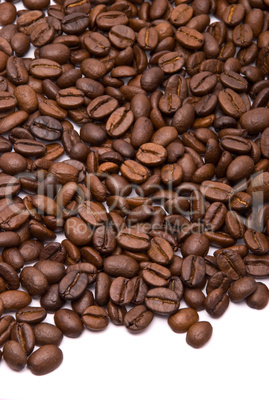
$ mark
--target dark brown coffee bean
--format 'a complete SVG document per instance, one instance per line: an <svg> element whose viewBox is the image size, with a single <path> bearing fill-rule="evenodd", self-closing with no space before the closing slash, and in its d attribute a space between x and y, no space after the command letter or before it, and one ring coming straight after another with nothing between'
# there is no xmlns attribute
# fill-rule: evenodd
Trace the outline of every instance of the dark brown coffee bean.
<svg viewBox="0 0 269 402"><path fill-rule="evenodd" d="M20 284L17 272L15 270L12 266L7 263L3 262L0 262L0 276L3 281L4 281L5 287L8 290L14 290L18 289Z"/></svg>
<svg viewBox="0 0 269 402"><path fill-rule="evenodd" d="M196 30L185 26L183 26L178 29L176 33L176 38L179 42L184 48L192 50L196 50L200 49L203 45L204 41L204 38L202 34Z"/></svg>
<svg viewBox="0 0 269 402"><path fill-rule="evenodd" d="M11 335L11 339L19 343L22 347L27 356L28 355L33 351L35 344L35 337L34 332L32 328L29 324L25 323L16 323L16 325L12 328Z"/></svg>
<svg viewBox="0 0 269 402"><path fill-rule="evenodd" d="M203 196L211 202L219 201L222 202L228 202L232 194L232 189L229 185L222 183L211 181L203 181L201 185L200 190Z"/></svg>
<svg viewBox="0 0 269 402"><path fill-rule="evenodd" d="M169 281L171 275L169 269L166 268L161 265L154 263L145 263L141 272L141 275L144 280L148 285L156 287L158 286L162 286L164 287L168 285Z"/></svg>
<svg viewBox="0 0 269 402"><path fill-rule="evenodd" d="M65 300L73 300L79 298L82 294L86 288L88 284L88 278L86 274L87 273L82 273L78 271L72 271L68 273L67 273L61 281L60 280L59 287L59 293L61 297Z"/></svg>
<svg viewBox="0 0 269 402"><path fill-rule="evenodd" d="M109 291L111 283L111 279L110 279L109 275L104 272L99 272L96 278L95 291L95 299L97 304L101 306L105 305L108 303L109 299Z"/></svg>
<svg viewBox="0 0 269 402"><path fill-rule="evenodd" d="M65 303L65 301L60 297L59 292L58 290L59 286L58 284L54 284L49 287L49 288L45 294L41 297L40 302L41 306L48 311L48 312L53 313L62 308Z"/></svg>
<svg viewBox="0 0 269 402"><path fill-rule="evenodd" d="M112 283L110 287L109 294L112 301L114 303L118 305L125 305L131 302L132 299L134 295L134 284L129 279L122 277L117 277Z"/></svg>
<svg viewBox="0 0 269 402"><path fill-rule="evenodd" d="M50 345L54 345L59 346L63 338L63 335L61 331L55 326L51 324L47 323L40 323L36 325L33 328L35 343L38 346Z"/></svg>
<svg viewBox="0 0 269 402"><path fill-rule="evenodd" d="M88 307L94 304L94 298L93 294L90 290L86 289L81 296L77 299L72 301L71 304L72 308L75 312L81 316L84 310Z"/></svg>
<svg viewBox="0 0 269 402"><path fill-rule="evenodd" d="M42 296L46 291L48 287L48 283L47 280L45 276L41 271L36 268L32 267L25 267L22 271L20 276L20 280L23 288L25 288L30 295L35 297L38 296Z"/></svg>
<svg viewBox="0 0 269 402"><path fill-rule="evenodd" d="M156 313L163 315L167 315L173 313L178 309L180 302L177 294L173 291L167 288L162 287L158 287L150 290L148 292L145 299L145 303L148 309L149 309Z"/></svg>
<svg viewBox="0 0 269 402"><path fill-rule="evenodd" d="M191 308L197 311L200 311L204 309L204 305L205 297L204 293L199 289L190 289L186 288L184 294L184 299L187 305Z"/></svg>
<svg viewBox="0 0 269 402"><path fill-rule="evenodd" d="M245 277L233 282L229 289L228 293L231 300L231 301L235 302L239 302L245 299L253 293L257 289L257 285L256 281L252 278Z"/></svg>
<svg viewBox="0 0 269 402"><path fill-rule="evenodd" d="M204 344L208 342L212 335L213 328L212 327L210 323L205 321L201 321L192 325L187 332L186 341L191 347L195 348L199 348L203 346L204 346Z"/></svg>
<svg viewBox="0 0 269 402"><path fill-rule="evenodd" d="M181 251L184 258L191 254L199 256L204 256L208 253L209 247L209 242L207 238L203 235L199 233L193 233L186 239L181 247Z"/></svg>
<svg viewBox="0 0 269 402"><path fill-rule="evenodd" d="M54 320L57 327L61 330L64 335L73 338L79 337L83 331L83 325L81 320L78 314L75 312L69 309L61 309L57 311L56 312L54 316Z"/></svg>
<svg viewBox="0 0 269 402"><path fill-rule="evenodd" d="M268 276L269 269L268 266L268 259L269 261L268 255L261 255L261 256L253 254L249 254L251 255L247 255L244 259L244 261L246 268L246 273L251 276L258 278Z"/></svg>
<svg viewBox="0 0 269 402"><path fill-rule="evenodd" d="M207 294L208 294L212 291L219 288L224 292L222 293L226 293L229 288L231 283L231 279L229 277L225 272L221 271L214 273L209 279L208 282L206 289Z"/></svg>
<svg viewBox="0 0 269 402"><path fill-rule="evenodd" d="M174 255L173 249L172 248L170 244L164 239L160 237L154 237L150 242L150 246L147 252L150 259L158 264L168 265L172 260Z"/></svg>
<svg viewBox="0 0 269 402"><path fill-rule="evenodd" d="M205 224L208 229L212 231L216 231L220 229L224 223L227 211L227 209L223 203L219 202L213 202L207 210L205 214L204 221Z"/></svg>
<svg viewBox="0 0 269 402"><path fill-rule="evenodd" d="M267 254L269 250L269 244L266 236L262 233L254 230L248 229L244 234L244 239L247 246L254 254L259 255Z"/></svg>
<svg viewBox="0 0 269 402"><path fill-rule="evenodd" d="M94 119L101 119L109 115L116 109L118 105L118 101L114 98L108 95L102 95L104 96L100 96L95 99L91 101L87 108L87 111L90 117Z"/></svg>
<svg viewBox="0 0 269 402"><path fill-rule="evenodd" d="M243 129L246 129L250 135L256 135L263 131L263 130L267 128L269 120L269 113L267 109L262 107L251 110L245 112L240 119L240 123Z"/></svg>
<svg viewBox="0 0 269 402"><path fill-rule="evenodd" d="M0 344L1 346L7 341L10 339L11 335L12 328L14 327L15 323L16 323L14 318L10 315L3 316L5 317L0 318Z"/></svg>
<svg viewBox="0 0 269 402"><path fill-rule="evenodd" d="M118 277L119 276L123 276L127 278L131 278L137 275L139 271L139 266L135 259L125 255L119 255L117 256L111 256L107 257L104 261L104 271L108 274L112 276Z"/></svg>
<svg viewBox="0 0 269 402"><path fill-rule="evenodd" d="M164 73L162 69L159 67L152 67L144 71L141 77L141 88L148 92L152 92L156 90L160 85L163 81L164 77ZM152 30L153 28L155 32L155 30L153 27Z"/></svg>
<svg viewBox="0 0 269 402"><path fill-rule="evenodd" d="M221 288L217 288L217 289L211 291L207 296L204 303L205 308L208 313L211 317L217 318L224 314L224 313L227 309L229 304L229 297L225 294Z"/></svg>
<svg viewBox="0 0 269 402"><path fill-rule="evenodd" d="M42 307L34 307L28 306L30 307L21 308L21 309L17 311L16 316L17 321L21 323L26 323L30 325L33 325L38 323L42 321L46 318L47 313L45 309Z"/></svg>
<svg viewBox="0 0 269 402"><path fill-rule="evenodd" d="M134 333L140 332L147 328L148 326L151 322L153 318L153 314L151 310L150 312L145 306L135 306L128 311L124 317L124 324L126 328L130 331Z"/></svg>
<svg viewBox="0 0 269 402"><path fill-rule="evenodd" d="M227 170L226 174L228 179L233 182L238 182L244 179L249 177L253 172L254 168L254 162L250 157L246 155L242 155L237 157L232 161Z"/></svg>
<svg viewBox="0 0 269 402"><path fill-rule="evenodd" d="M246 272L246 267L243 260L242 259L239 254L232 250L228 249L226 249L217 256L217 262L219 269L225 273L233 280L238 280L239 278L244 276Z"/></svg>
<svg viewBox="0 0 269 402"><path fill-rule="evenodd" d="M202 257L194 255L190 255L184 259L182 264L181 277L182 280L184 284L188 287L198 287L202 282L205 276L206 269L205 267L205 263Z"/></svg>
<svg viewBox="0 0 269 402"><path fill-rule="evenodd" d="M0 298L2 301L4 306L4 310L5 312L17 310L29 305L31 301L31 297L28 293L18 290L8 290L0 294Z"/></svg>
<svg viewBox="0 0 269 402"><path fill-rule="evenodd" d="M26 354L21 345L17 342L13 340L9 340L11 341L6 342L3 348L3 357L6 362L10 368L16 371L21 371L25 366L27 362L27 359Z"/></svg>
<svg viewBox="0 0 269 402"><path fill-rule="evenodd" d="M175 313L169 316L168 321L168 323L170 327L174 332L178 333L182 333L187 332L190 327L199 320L199 316L197 312L191 308L184 308L180 309Z"/></svg>
<svg viewBox="0 0 269 402"><path fill-rule="evenodd" d="M257 287L255 291L249 296L247 297L246 301L249 307L257 309L262 309L266 307L268 303L269 299L269 294L267 286L263 283L259 282L257 282Z"/></svg>
<svg viewBox="0 0 269 402"><path fill-rule="evenodd" d="M125 306L120 306L115 304L110 300L108 303L107 307L108 315L112 323L116 325L123 325L124 323L124 318L127 312L127 310Z"/></svg>
<svg viewBox="0 0 269 402"><path fill-rule="evenodd" d="M53 371L59 367L63 360L63 354L61 350L57 346L52 344L53 345L46 345L42 346L33 353L32 353L27 362L27 365L33 374L38 375L44 375L49 373Z"/></svg>
<svg viewBox="0 0 269 402"><path fill-rule="evenodd" d="M102 330L106 328L109 322L108 314L104 308L99 306L91 306L84 310L84 311L82 315L82 321L83 323L88 329L96 331Z"/></svg>

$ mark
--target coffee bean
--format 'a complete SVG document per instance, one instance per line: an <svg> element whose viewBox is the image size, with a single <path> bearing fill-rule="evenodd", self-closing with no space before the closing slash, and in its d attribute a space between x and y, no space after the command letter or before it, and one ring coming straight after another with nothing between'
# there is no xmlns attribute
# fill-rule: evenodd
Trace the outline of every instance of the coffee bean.
<svg viewBox="0 0 269 402"><path fill-rule="evenodd" d="M15 324L15 321L12 315L7 315L1 318L0 319L0 345L2 346L5 342L9 340L11 336L11 332Z"/></svg>
<svg viewBox="0 0 269 402"><path fill-rule="evenodd" d="M60 282L59 285L59 293L61 297L65 300L73 300L79 298L82 294L86 288L88 284L88 278L86 274L85 273L81 273L78 271L72 271L67 274L64 277Z"/></svg>
<svg viewBox="0 0 269 402"><path fill-rule="evenodd" d="M19 343L26 354L27 355L28 355L33 351L35 344L35 337L34 332L32 328L29 324L25 323L16 323L16 325L12 328L11 335L11 339Z"/></svg>
<svg viewBox="0 0 269 402"><path fill-rule="evenodd" d="M257 309L262 309L266 307L268 303L269 298L268 297L269 294L267 286L263 283L259 282L257 282L257 287L255 291L249 296L247 297L246 301L249 307Z"/></svg>
<svg viewBox="0 0 269 402"><path fill-rule="evenodd" d="M221 288L219 288L212 290L207 296L204 303L204 305L206 310L212 317L217 318L224 314L224 313L227 309L229 304L229 297L225 294Z"/></svg>
<svg viewBox="0 0 269 402"><path fill-rule="evenodd" d="M242 259L239 254L232 250L226 249L228 250L225 250L217 256L217 263L219 268L229 276L232 280L236 280L243 276L246 272L246 267L243 260Z"/></svg>
<svg viewBox="0 0 269 402"><path fill-rule="evenodd" d="M91 306L87 308L86 309L82 314L82 321L86 328L96 331L102 330L106 328L109 322L108 314L104 308L99 306Z"/></svg>
<svg viewBox="0 0 269 402"><path fill-rule="evenodd" d="M132 332L135 333L143 331L151 322L153 318L153 313L150 311L144 306L136 306L134 307L128 311L124 317L124 324L127 329Z"/></svg>
<svg viewBox="0 0 269 402"><path fill-rule="evenodd" d="M187 343L194 348L199 348L203 346L204 346L204 344L208 342L212 335L213 328L212 327L210 323L205 321L199 321L201 322L194 323L189 329L187 333L186 340Z"/></svg>
<svg viewBox="0 0 269 402"><path fill-rule="evenodd" d="M144 263L143 266L143 270L141 271L141 275L144 280L148 285L156 287L158 286L162 286L164 287L168 285L169 281L171 275L169 270L161 265L154 263Z"/></svg>
<svg viewBox="0 0 269 402"><path fill-rule="evenodd" d="M205 296L203 292L199 289L190 289L186 288L184 294L184 299L187 305L191 308L197 311L200 311L204 309Z"/></svg>
<svg viewBox="0 0 269 402"><path fill-rule="evenodd" d="M79 337L83 331L83 325L81 320L78 314L73 311L69 309L60 309L55 313L54 318L54 320L57 327L61 330L64 335L73 338Z"/></svg>
<svg viewBox="0 0 269 402"><path fill-rule="evenodd" d="M269 245L268 241L266 237L263 233L249 229L245 231L244 238L244 239L247 246L254 254L260 255L267 254L269 250Z"/></svg>
<svg viewBox="0 0 269 402"><path fill-rule="evenodd" d="M59 346L62 340L63 336L62 332L55 326L51 324L47 323L39 323L33 327L34 336L35 342L37 346L52 345L54 345Z"/></svg>
<svg viewBox="0 0 269 402"><path fill-rule="evenodd" d="M180 302L178 297L176 293L172 290L162 287L150 289L146 296L145 301L147 308L159 314L164 315L170 314L174 312L178 309Z"/></svg>
<svg viewBox="0 0 269 402"><path fill-rule="evenodd" d="M11 341L6 342L3 348L3 357L6 362L10 368L16 371L21 371L25 366L27 362L27 358L25 352L22 347L19 343L13 340L9 340Z"/></svg>
<svg viewBox="0 0 269 402"><path fill-rule="evenodd" d="M29 305L31 301L31 298L29 294L25 292L18 290L8 290L0 294L0 299L2 300L4 307L4 312L18 310L24 307Z"/></svg>
<svg viewBox="0 0 269 402"><path fill-rule="evenodd" d="M114 303L118 305L125 305L131 302L132 299L134 295L134 284L128 279L120 276L113 280L113 281L110 287L109 294L112 301Z"/></svg>
<svg viewBox="0 0 269 402"><path fill-rule="evenodd" d="M42 321L46 318L47 314L46 310L42 307L34 307L28 306L30 307L25 307L18 310L16 314L16 318L18 322L30 324L31 325L36 324Z"/></svg>
<svg viewBox="0 0 269 402"><path fill-rule="evenodd" d="M134 277L138 274L139 270L139 266L135 259L125 255L122 255L114 256L113 255L108 257L104 260L104 271L108 274L115 277L122 276L126 278L130 278Z"/></svg>
<svg viewBox="0 0 269 402"><path fill-rule="evenodd" d="M181 274L181 278L184 284L188 287L198 287L202 282L205 276L205 270L206 272L205 263L202 257L194 255L189 255L188 257L184 258L182 265Z"/></svg>
<svg viewBox="0 0 269 402"><path fill-rule="evenodd" d="M125 306L120 306L115 304L110 300L107 305L108 315L112 323L116 325L123 325L124 323L124 318L127 312L127 310Z"/></svg>
<svg viewBox="0 0 269 402"><path fill-rule="evenodd" d="M268 266L268 255L261 255L261 256L253 254L249 254L251 255L247 255L244 259L244 262L246 266L246 273L249 275L257 278L267 276L269 271Z"/></svg>
<svg viewBox="0 0 269 402"><path fill-rule="evenodd" d="M229 289L228 293L231 300L231 301L235 302L239 302L245 299L253 293L254 293L257 288L257 284L255 280L252 278L245 277L245 278L238 279L237 281L233 282Z"/></svg>
<svg viewBox="0 0 269 402"><path fill-rule="evenodd" d="M63 360L63 355L61 350L55 345L43 345L33 353L32 353L27 362L27 365L33 374L38 375L44 375L49 373L53 371L59 367Z"/></svg>
<svg viewBox="0 0 269 402"><path fill-rule="evenodd" d="M190 327L199 320L199 317L197 312L191 308L183 308L181 309L180 309L175 313L169 316L168 321L168 323L172 330L177 333L182 333L187 332Z"/></svg>

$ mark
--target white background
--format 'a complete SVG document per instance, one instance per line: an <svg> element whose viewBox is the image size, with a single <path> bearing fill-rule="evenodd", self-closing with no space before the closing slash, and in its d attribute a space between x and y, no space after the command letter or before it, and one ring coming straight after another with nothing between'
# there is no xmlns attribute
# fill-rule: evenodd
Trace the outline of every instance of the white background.
<svg viewBox="0 0 269 402"><path fill-rule="evenodd" d="M212 319L205 311L199 312L200 320L209 320L213 326L213 335L209 343L201 349L193 349L185 343L186 334L174 334L167 323L167 317L156 317L144 333L132 335L125 328L116 326L111 323L105 331L96 333L85 329L81 337L74 339L65 337L61 345L64 356L63 364L54 372L42 377L35 376L26 368L20 373L12 371L2 359L0 366L0 400L23 401L60 401L129 402L144 402L185 401L213 402L232 401L249 402L254 400L259 402L268 401L268 346L269 342L268 307L261 311L252 310L244 302L236 304L231 303L225 314L220 319ZM49 314L45 321L53 323L53 315ZM16 3L17 9L23 8L21 3ZM32 305L39 305L36 300ZM184 301L180 307L185 307Z"/></svg>

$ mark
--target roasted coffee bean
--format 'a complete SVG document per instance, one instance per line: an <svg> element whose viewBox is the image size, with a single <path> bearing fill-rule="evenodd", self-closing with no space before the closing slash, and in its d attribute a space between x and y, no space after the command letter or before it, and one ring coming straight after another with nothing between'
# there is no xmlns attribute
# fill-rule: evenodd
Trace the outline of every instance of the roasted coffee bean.
<svg viewBox="0 0 269 402"><path fill-rule="evenodd" d="M245 275L246 271L246 267L243 260L242 259L239 254L234 251L230 249L224 249L217 257L217 262L219 269L225 273L233 280L237 280L241 277Z"/></svg>
<svg viewBox="0 0 269 402"><path fill-rule="evenodd" d="M124 323L124 318L127 312L127 310L125 306L120 306L115 304L110 300L108 303L107 307L108 315L112 323L116 325L123 325Z"/></svg>
<svg viewBox="0 0 269 402"><path fill-rule="evenodd" d="M212 231L216 231L220 229L224 223L227 211L227 209L223 203L219 202L213 202L207 210L204 217L204 221L205 225L208 229Z"/></svg>
<svg viewBox="0 0 269 402"><path fill-rule="evenodd" d="M209 241L206 236L199 233L193 233L186 239L181 247L181 251L184 258L191 254L199 256L204 256L208 253L209 247Z"/></svg>
<svg viewBox="0 0 269 402"><path fill-rule="evenodd" d="M212 317L217 318L224 314L224 313L227 309L229 304L229 297L225 294L221 288L217 288L217 289L211 291L207 296L205 300L204 305L206 310Z"/></svg>
<svg viewBox="0 0 269 402"><path fill-rule="evenodd" d="M45 294L41 297L40 302L41 306L48 311L48 312L53 313L59 309L61 309L65 303L65 301L60 297L58 289L59 288L58 284L54 284L49 287L49 288Z"/></svg>
<svg viewBox="0 0 269 402"><path fill-rule="evenodd" d="M16 323L14 318L10 315L7 315L1 318L0 319L0 345L2 346L5 342L9 340L11 336L11 332L13 328Z"/></svg>
<svg viewBox="0 0 269 402"><path fill-rule="evenodd" d="M229 288L231 283L231 279L229 277L225 272L221 271L217 272L211 276L208 282L206 289L207 294L208 294L212 291L219 288L224 292L222 293L226 293Z"/></svg>
<svg viewBox="0 0 269 402"><path fill-rule="evenodd" d="M197 312L191 308L181 308L183 309L179 309L176 313L170 315L168 319L168 323L172 330L177 333L182 333L187 332L190 327L199 320L199 316Z"/></svg>
<svg viewBox="0 0 269 402"><path fill-rule="evenodd" d="M40 323L36 325L33 328L35 343L38 346L50 345L54 345L59 346L63 338L63 335L61 331L55 326L51 324L47 323Z"/></svg>
<svg viewBox="0 0 269 402"><path fill-rule="evenodd" d="M135 306L126 313L124 317L124 324L127 329L132 332L135 333L143 331L151 322L153 318L153 314L151 310L150 312L145 306Z"/></svg>
<svg viewBox="0 0 269 402"><path fill-rule="evenodd" d="M31 301L31 297L28 293L18 290L8 290L0 294L0 299L2 300L5 312L17 310L29 305Z"/></svg>
<svg viewBox="0 0 269 402"><path fill-rule="evenodd" d="M257 289L257 285L256 281L252 278L245 277L245 278L238 279L237 281L233 282L229 289L228 293L231 300L231 301L235 302L239 302L245 299L253 293Z"/></svg>
<svg viewBox="0 0 269 402"><path fill-rule="evenodd" d="M40 296L42 296L46 291L48 287L48 284L47 280L45 276L41 271L36 268L32 267L25 267L22 271L20 275L20 280L23 288L25 288L30 295L35 297Z"/></svg>
<svg viewBox="0 0 269 402"><path fill-rule="evenodd" d="M110 279L109 275L104 272L99 272L96 278L95 289L95 299L97 304L101 306L105 305L108 303L109 299L109 291L111 283L111 279Z"/></svg>
<svg viewBox="0 0 269 402"><path fill-rule="evenodd" d="M63 360L63 352L55 345L51 344L42 346L33 353L32 353L27 362L27 365L33 374L38 375L44 375L49 373L53 371L59 367Z"/></svg>
<svg viewBox="0 0 269 402"><path fill-rule="evenodd" d="M268 266L268 259L269 261L268 255L261 255L261 256L253 254L249 254L251 255L247 255L244 259L244 261L246 268L246 273L251 276L258 278L268 276L269 269Z"/></svg>
<svg viewBox="0 0 269 402"><path fill-rule="evenodd" d="M32 307L28 306L30 307L21 308L21 309L17 311L16 316L17 321L21 323L26 323L30 325L33 325L38 323L42 321L46 318L47 313L45 309L42 307Z"/></svg>
<svg viewBox="0 0 269 402"><path fill-rule="evenodd" d="M143 263L143 268L141 272L141 275L145 282L149 285L155 287L159 286L163 286L164 287L168 285L171 275L169 269L166 268L161 265L154 263Z"/></svg>
<svg viewBox="0 0 269 402"><path fill-rule="evenodd" d="M64 335L73 338L79 337L83 331L83 325L81 320L78 314L75 312L69 309L60 309L55 313L54 318L54 320L57 327L61 330Z"/></svg>
<svg viewBox="0 0 269 402"><path fill-rule="evenodd" d="M114 303L118 305L125 305L131 302L132 299L134 295L134 284L128 279L120 276L113 280L113 281L110 287L109 294L112 301Z"/></svg>
<svg viewBox="0 0 269 402"><path fill-rule="evenodd" d="M244 239L247 246L254 254L259 255L267 254L269 250L269 244L266 236L262 233L254 230L248 229L244 234Z"/></svg>
<svg viewBox="0 0 269 402"><path fill-rule="evenodd" d="M177 295L174 291L167 288L161 287L157 287L159 288L150 289L147 294L145 299L145 303L148 309L152 310L152 311L162 315L168 315L175 312L179 308L180 301Z"/></svg>
<svg viewBox="0 0 269 402"><path fill-rule="evenodd" d="M71 300L71 301L80 297L86 288L88 284L88 278L86 274L87 273L82 273L78 271L72 271L68 273L67 273L61 281L60 280L59 287L59 293L61 297L65 300Z"/></svg>
<svg viewBox="0 0 269 402"><path fill-rule="evenodd" d="M266 307L268 303L269 299L269 294L267 286L263 283L259 282L257 282L257 287L256 289L251 295L247 297L246 301L249 307L256 309L262 309Z"/></svg>
<svg viewBox="0 0 269 402"><path fill-rule="evenodd" d="M173 250L170 244L164 239L160 237L154 237L150 242L150 246L147 252L147 253L151 260L159 264L167 265L172 261L174 254Z"/></svg>
<svg viewBox="0 0 269 402"><path fill-rule="evenodd" d="M25 366L27 362L27 359L26 354L21 345L17 342L13 340L8 340L10 341L6 342L3 348L3 357L6 362L10 368L16 371L21 371Z"/></svg>
<svg viewBox="0 0 269 402"><path fill-rule="evenodd" d="M205 295L204 294L201 289L190 289L186 288L184 292L184 299L187 305L191 308L197 311L203 310L204 308Z"/></svg>
<svg viewBox="0 0 269 402"><path fill-rule="evenodd" d="M132 251L145 251L149 249L150 245L149 240L150 240L149 236L142 232L135 229L129 228L127 228L120 231L117 236L117 243L123 248Z"/></svg>
<svg viewBox="0 0 269 402"><path fill-rule="evenodd" d="M86 328L96 331L102 330L106 328L109 322L108 314L104 308L99 306L91 306L85 309L82 315L82 321Z"/></svg>
<svg viewBox="0 0 269 402"><path fill-rule="evenodd" d="M115 277L122 276L126 278L131 278L137 275L139 271L139 265L135 259L125 255L122 255L114 256L113 255L108 257L104 260L104 271L108 274Z"/></svg>
<svg viewBox="0 0 269 402"><path fill-rule="evenodd" d="M187 333L186 340L187 343L194 348L199 348L203 346L204 346L204 344L208 342L212 335L213 328L212 327L210 323L205 321L201 321L192 325L189 329Z"/></svg>
<svg viewBox="0 0 269 402"><path fill-rule="evenodd" d="M184 284L188 287L198 287L202 282L205 276L206 269L205 267L205 263L202 257L194 255L190 255L184 259L182 265L181 274L181 278Z"/></svg>
<svg viewBox="0 0 269 402"><path fill-rule="evenodd" d="M75 312L81 316L84 310L88 307L94 304L94 298L93 294L90 290L86 289L83 293L78 299L74 300L71 302L72 308Z"/></svg>
<svg viewBox="0 0 269 402"><path fill-rule="evenodd" d="M16 325L12 328L11 335L11 339L19 343L22 347L27 356L28 355L33 351L35 344L35 336L34 332L32 328L29 324L25 323L16 323Z"/></svg>

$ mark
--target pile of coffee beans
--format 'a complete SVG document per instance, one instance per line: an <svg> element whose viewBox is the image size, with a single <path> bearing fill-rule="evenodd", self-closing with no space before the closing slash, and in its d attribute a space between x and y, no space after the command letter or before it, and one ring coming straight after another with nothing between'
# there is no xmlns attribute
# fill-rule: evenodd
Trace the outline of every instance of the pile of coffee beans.
<svg viewBox="0 0 269 402"><path fill-rule="evenodd" d="M206 321L199 321L198 311L204 310L213 318L221 317L231 303L245 302L254 309L264 309L268 302L268 287L261 280L269 275L269 0L152 0L55 0L23 0L23 6L16 8L12 1L0 3L0 212L0 348L0 355L12 369L19 371L26 366L36 375L48 374L62 364L63 354L59 347L63 337L79 337L84 330L97 331L105 329L110 324L123 325L132 333L143 331L157 314L166 316L171 329L177 333L187 333L186 342L194 348L202 347L212 336L212 325ZM46 322L46 314L53 314L55 325ZM57 234L64 234L65 240L57 242ZM182 298L188 307L179 309ZM209 247L217 248L213 255L209 255ZM28 56L29 49L34 49L34 58Z"/></svg>

